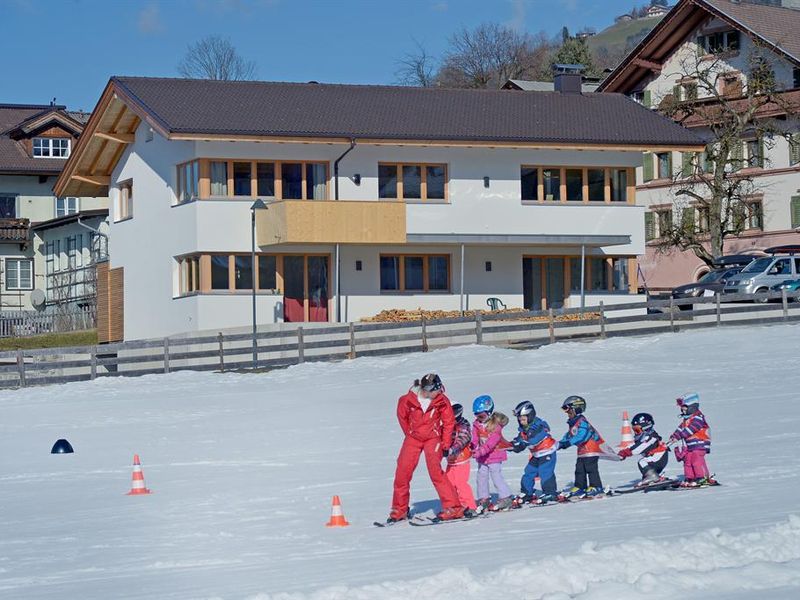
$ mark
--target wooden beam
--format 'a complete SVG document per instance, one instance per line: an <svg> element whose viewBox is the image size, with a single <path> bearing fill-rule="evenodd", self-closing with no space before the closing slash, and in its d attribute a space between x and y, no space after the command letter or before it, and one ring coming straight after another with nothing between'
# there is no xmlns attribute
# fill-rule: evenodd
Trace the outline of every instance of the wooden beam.
<svg viewBox="0 0 800 600"><path fill-rule="evenodd" d="M121 144L129 144L134 142L135 134L129 133L115 133L96 131L93 135L97 137Z"/></svg>
<svg viewBox="0 0 800 600"><path fill-rule="evenodd" d="M69 178L79 181L87 183L98 186L108 186L110 183L110 176L89 175L73 174Z"/></svg>
<svg viewBox="0 0 800 600"><path fill-rule="evenodd" d="M651 61L640 58L636 58L631 62L634 64L641 67L649 69L656 73L660 73L663 67L661 63Z"/></svg>

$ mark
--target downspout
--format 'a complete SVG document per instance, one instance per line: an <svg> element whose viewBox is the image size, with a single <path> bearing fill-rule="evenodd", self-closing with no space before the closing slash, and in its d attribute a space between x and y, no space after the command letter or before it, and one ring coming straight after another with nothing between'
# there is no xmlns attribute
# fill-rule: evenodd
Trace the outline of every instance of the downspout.
<svg viewBox="0 0 800 600"><path fill-rule="evenodd" d="M340 244L336 242L335 249L334 280L336 304L336 323L341 322L341 304L340 281ZM334 172L335 200L339 201L339 163L345 156L355 148L356 144L355 138L350 138L350 147L341 154L334 162Z"/></svg>

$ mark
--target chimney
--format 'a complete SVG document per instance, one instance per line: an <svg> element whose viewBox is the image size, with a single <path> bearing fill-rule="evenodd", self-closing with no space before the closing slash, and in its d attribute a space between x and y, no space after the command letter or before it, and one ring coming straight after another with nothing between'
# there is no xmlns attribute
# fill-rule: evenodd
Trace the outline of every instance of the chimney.
<svg viewBox="0 0 800 600"><path fill-rule="evenodd" d="M554 78L554 90L563 93L581 93L582 89L582 77L583 65L577 64L553 64Z"/></svg>

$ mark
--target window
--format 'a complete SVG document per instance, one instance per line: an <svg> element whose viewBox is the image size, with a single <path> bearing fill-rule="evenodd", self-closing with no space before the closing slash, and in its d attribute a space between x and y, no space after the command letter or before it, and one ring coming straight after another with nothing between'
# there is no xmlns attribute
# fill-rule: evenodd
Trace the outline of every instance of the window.
<svg viewBox="0 0 800 600"><path fill-rule="evenodd" d="M589 290L598 291L608 290L609 276L607 262L605 258L589 258L587 261L589 267L590 275L588 288Z"/></svg>
<svg viewBox="0 0 800 600"><path fill-rule="evenodd" d="M387 256L381 255L379 260L380 268L380 291L419 292L449 291L450 287L449 266L449 255L409 255Z"/></svg>
<svg viewBox="0 0 800 600"><path fill-rule="evenodd" d="M560 190L560 184L561 178L560 173L560 169L556 168L546 168L542 170L542 176L544 191L544 200L551 201L558 201L561 199Z"/></svg>
<svg viewBox="0 0 800 600"><path fill-rule="evenodd" d="M282 163L281 167L282 175L282 199L302 199L303 170L302 163Z"/></svg>
<svg viewBox="0 0 800 600"><path fill-rule="evenodd" d="M745 225L747 229L763 229L763 205L761 200L751 200L745 202L745 218L746 220Z"/></svg>
<svg viewBox="0 0 800 600"><path fill-rule="evenodd" d="M253 289L253 279L252 256L244 255L236 255L234 258L234 279L235 289L240 290L240 289L251 290Z"/></svg>
<svg viewBox="0 0 800 600"><path fill-rule="evenodd" d="M211 255L211 290L230 290L229 273L229 259L228 255Z"/></svg>
<svg viewBox="0 0 800 600"><path fill-rule="evenodd" d="M793 88L795 89L800 88L800 67L794 67L793 70Z"/></svg>
<svg viewBox="0 0 800 600"><path fill-rule="evenodd" d="M655 211L656 217L656 225L655 238L661 238L668 234L673 225L673 216L672 209L661 209Z"/></svg>
<svg viewBox="0 0 800 600"><path fill-rule="evenodd" d="M645 213L645 242L650 241L656 238L655 225L656 227L655 218L656 217L655 213L649 211Z"/></svg>
<svg viewBox="0 0 800 600"><path fill-rule="evenodd" d="M566 193L566 199L574 201L582 201L583 175L582 169L565 169Z"/></svg>
<svg viewBox="0 0 800 600"><path fill-rule="evenodd" d="M178 179L177 192L178 202L185 202L193 199L199 196L199 161L192 161L178 166Z"/></svg>
<svg viewBox="0 0 800 600"><path fill-rule="evenodd" d="M379 198L388 199L415 200L425 201L430 200L446 200L447 165L439 164L386 164L380 163L378 167L378 182Z"/></svg>
<svg viewBox="0 0 800 600"><path fill-rule="evenodd" d="M629 291L629 264L627 258L612 258L612 291Z"/></svg>
<svg viewBox="0 0 800 600"><path fill-rule="evenodd" d="M258 270L258 290L277 290L277 279L276 275L277 271L277 263L276 256L272 255L262 255L257 256Z"/></svg>
<svg viewBox="0 0 800 600"><path fill-rule="evenodd" d="M789 153L789 162L790 166L800 163L800 134L795 133L788 137Z"/></svg>
<svg viewBox="0 0 800 600"><path fill-rule="evenodd" d="M697 40L698 52L699 55L723 53L724 52L738 52L740 45L740 38L739 31L732 30L728 31L716 32L705 35L698 36Z"/></svg>
<svg viewBox="0 0 800 600"><path fill-rule="evenodd" d="M759 139L749 140L746 141L747 158L747 166L753 168L764 168L763 140Z"/></svg>
<svg viewBox="0 0 800 600"><path fill-rule="evenodd" d="M521 167L521 199L524 201L534 201L538 199L538 168L534 167Z"/></svg>
<svg viewBox="0 0 800 600"><path fill-rule="evenodd" d="M697 206L697 231L700 233L708 233L710 230L710 208L707 206Z"/></svg>
<svg viewBox="0 0 800 600"><path fill-rule="evenodd" d="M118 184L118 187L116 213L116 221L128 219L133 217L133 202L132 179Z"/></svg>
<svg viewBox="0 0 800 600"><path fill-rule="evenodd" d="M77 213L79 210L79 199L75 197L63 197L61 198L56 198L55 205L55 216L59 217Z"/></svg>
<svg viewBox="0 0 800 600"><path fill-rule="evenodd" d="M656 154L657 164L657 174L659 179L667 179L672 177L671 158L671 152L665 152Z"/></svg>
<svg viewBox="0 0 800 600"><path fill-rule="evenodd" d="M327 200L327 165L323 163L306 163L306 198L312 200Z"/></svg>
<svg viewBox="0 0 800 600"><path fill-rule="evenodd" d="M211 196L228 196L228 163L224 161L210 161L210 192Z"/></svg>
<svg viewBox="0 0 800 600"><path fill-rule="evenodd" d="M251 162L233 162L233 195L250 197L252 195L251 180Z"/></svg>
<svg viewBox="0 0 800 600"><path fill-rule="evenodd" d="M257 186L256 195L260 197L275 198L275 163L263 163L259 162L256 166L256 182Z"/></svg>
<svg viewBox="0 0 800 600"><path fill-rule="evenodd" d="M15 259L5 258L5 275L6 273L5 284L7 290L29 290L33 289L33 261L30 259Z"/></svg>
<svg viewBox="0 0 800 600"><path fill-rule="evenodd" d="M604 201L605 173L604 169L588 169L587 173L589 201Z"/></svg>
<svg viewBox="0 0 800 600"><path fill-rule="evenodd" d="M178 260L179 268L180 281L179 290L181 295L184 295L200 291L200 272L199 257L195 256Z"/></svg>
<svg viewBox="0 0 800 600"><path fill-rule="evenodd" d="M627 202L627 169L610 169L610 182L611 202Z"/></svg>
<svg viewBox="0 0 800 600"><path fill-rule="evenodd" d="M47 158L68 158L70 154L71 142L70 138L44 138L38 137L33 139L32 146L34 157Z"/></svg>
<svg viewBox="0 0 800 600"><path fill-rule="evenodd" d="M17 200L16 196L10 195L0 195L0 219L16 219L16 210Z"/></svg>

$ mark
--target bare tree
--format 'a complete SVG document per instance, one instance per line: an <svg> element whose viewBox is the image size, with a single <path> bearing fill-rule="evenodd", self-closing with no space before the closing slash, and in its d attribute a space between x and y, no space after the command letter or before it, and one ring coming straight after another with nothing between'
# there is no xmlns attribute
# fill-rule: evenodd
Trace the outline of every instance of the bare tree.
<svg viewBox="0 0 800 600"><path fill-rule="evenodd" d="M542 72L550 46L541 34L536 39L499 24L483 24L472 30L463 29L449 38L450 45L437 76L438 84L447 87L472 88L496 88L509 79L535 76Z"/></svg>
<svg viewBox="0 0 800 600"><path fill-rule="evenodd" d="M764 188L754 177L758 167L769 167L768 151L774 146L775 137L782 136L791 139L786 123L800 113L798 104L776 84L774 73L768 62L769 51L756 45L748 58L749 70L746 84L725 64L726 51L722 50L711 58L695 56L683 60L678 76L683 83L663 99L659 106L660 112L687 126L701 128L707 132L706 152L684 156L682 172L673 180L672 191L677 199L674 205L681 216L662 226L657 243L659 251L669 252L673 249L692 251L702 260L711 266L714 257L724 254L724 239L741 234L746 227L748 218L763 219L763 215L753 213L762 205L747 202ZM749 152L744 152L746 140Z"/></svg>
<svg viewBox="0 0 800 600"><path fill-rule="evenodd" d="M247 60L240 56L229 39L216 36L208 36L187 47L187 52L177 67L179 73L184 77L196 79L231 80L254 80L255 68L255 62Z"/></svg>
<svg viewBox="0 0 800 600"><path fill-rule="evenodd" d="M421 87L433 87L436 83L436 67L434 58L429 55L424 47L415 39L416 50L405 54L402 58L397 61L398 68L395 75L398 82L402 85Z"/></svg>

